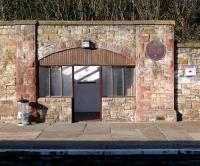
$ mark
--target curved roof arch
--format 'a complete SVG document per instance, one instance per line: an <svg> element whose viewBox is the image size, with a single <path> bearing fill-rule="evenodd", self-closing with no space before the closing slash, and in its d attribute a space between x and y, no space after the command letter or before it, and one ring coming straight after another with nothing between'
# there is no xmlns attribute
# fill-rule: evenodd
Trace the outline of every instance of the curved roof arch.
<svg viewBox="0 0 200 166"><path fill-rule="evenodd" d="M96 48L98 49L93 49L75 48L71 48L73 49L68 49L54 53L51 54L39 60L39 65L42 66L46 66L59 65L57 66L66 65L135 65L135 58L116 53L108 50L102 49Z"/></svg>

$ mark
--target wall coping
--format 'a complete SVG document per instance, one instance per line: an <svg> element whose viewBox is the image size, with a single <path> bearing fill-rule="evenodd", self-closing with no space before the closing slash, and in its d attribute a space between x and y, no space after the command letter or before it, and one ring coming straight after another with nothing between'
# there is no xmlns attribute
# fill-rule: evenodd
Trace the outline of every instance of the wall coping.
<svg viewBox="0 0 200 166"><path fill-rule="evenodd" d="M39 23L39 25L175 25L175 21L173 20L136 20L134 21L38 21Z"/></svg>
<svg viewBox="0 0 200 166"><path fill-rule="evenodd" d="M179 48L200 48L200 41L196 41L198 42L192 42L182 43L178 43L177 46Z"/></svg>
<svg viewBox="0 0 200 166"><path fill-rule="evenodd" d="M143 20L125 21L90 21L52 21L34 20L15 20L11 21L0 21L0 25L37 25L35 24L44 25L175 25L175 21L173 20Z"/></svg>
<svg viewBox="0 0 200 166"><path fill-rule="evenodd" d="M12 26L17 25L36 25L37 23L37 21L35 20L15 20L11 21L0 21L0 25L14 25Z"/></svg>

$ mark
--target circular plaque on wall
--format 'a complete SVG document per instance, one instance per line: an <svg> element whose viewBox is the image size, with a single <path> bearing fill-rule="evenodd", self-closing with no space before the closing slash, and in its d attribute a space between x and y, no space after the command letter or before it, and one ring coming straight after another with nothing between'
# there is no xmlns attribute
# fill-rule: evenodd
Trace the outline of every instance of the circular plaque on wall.
<svg viewBox="0 0 200 166"><path fill-rule="evenodd" d="M147 57L155 61L157 61L163 59L165 55L166 51L166 47L161 42L157 40L152 40L154 41L149 42L146 48L146 54L145 52L146 57Z"/></svg>

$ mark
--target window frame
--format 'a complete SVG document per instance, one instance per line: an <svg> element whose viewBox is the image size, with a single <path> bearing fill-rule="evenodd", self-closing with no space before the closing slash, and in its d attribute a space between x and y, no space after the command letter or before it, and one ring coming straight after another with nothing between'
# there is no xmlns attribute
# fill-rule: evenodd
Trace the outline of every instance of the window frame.
<svg viewBox="0 0 200 166"><path fill-rule="evenodd" d="M104 65L100 67L103 67L101 68L106 67L111 67L111 95L109 96L107 96L102 93L102 98L103 97L134 97L136 96L135 91L135 85L136 87L135 82L136 82L135 77L135 66L131 65L126 66L122 65L124 66L118 65ZM113 79L114 81L113 68L116 67L121 67L122 69L122 82L123 94L121 95L114 95L114 84ZM132 95L126 95L125 92L125 81L126 83L125 78L126 78L125 75L125 68L132 68L133 70L133 82ZM102 91L103 93L103 85L104 87L103 83L103 79L102 82Z"/></svg>
<svg viewBox="0 0 200 166"><path fill-rule="evenodd" d="M74 65L61 65L63 66L58 65L49 65L51 66L41 65L43 66L39 66L38 71L38 97L51 98L65 98L69 97L73 98L74 96ZM101 65L100 67L101 75L100 73L101 79L101 97L135 97L136 95L136 89L135 91L136 84L135 74L136 76L135 67L134 65L133 65ZM51 93L51 68L54 67L59 67L61 68L60 72L61 84L61 96L52 96ZM44 68L48 68L49 80L49 95L47 96L40 96L39 87L39 69L40 67ZM121 67L122 69L122 73L123 89L123 95L114 95L113 74L113 68L116 67ZM67 67L71 67L71 75L72 73L71 86L72 90L70 91L72 92L71 95L67 96L63 96L63 84L62 67L64 66ZM103 92L103 76L102 78L103 72L103 67L111 67L111 95L109 96L104 95ZM125 68L132 68L133 70L133 86L132 95L126 95L125 92Z"/></svg>
<svg viewBox="0 0 200 166"><path fill-rule="evenodd" d="M39 68L48 68L49 81L49 85L47 86L49 86L48 90L49 94L48 96L40 96L39 88L40 89L39 87L38 88L38 95L39 97L50 98L64 98L71 97L72 99L73 95L73 66L67 65L61 65L63 66L57 65L53 65L49 66L39 66ZM56 96L52 95L51 94L51 68L54 68L52 67L57 67L61 69L59 75L60 73L60 83L61 85L60 84L61 95ZM72 73L71 86L72 90L70 91L72 92L71 95L65 96L63 94L63 78L62 71L63 71L62 67L71 67L71 75ZM39 86L39 80L40 82L39 78L39 75L38 76L38 86ZM39 71L38 73L39 74Z"/></svg>

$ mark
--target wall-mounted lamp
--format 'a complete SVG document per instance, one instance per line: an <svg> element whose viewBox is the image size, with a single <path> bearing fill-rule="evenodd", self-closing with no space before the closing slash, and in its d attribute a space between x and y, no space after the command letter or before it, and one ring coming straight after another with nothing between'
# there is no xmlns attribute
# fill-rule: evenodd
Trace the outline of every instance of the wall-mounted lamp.
<svg viewBox="0 0 200 166"><path fill-rule="evenodd" d="M89 40L84 40L86 39L82 40L81 41L81 47L84 48L91 48L91 41Z"/></svg>

